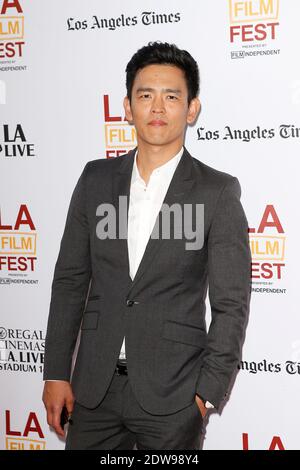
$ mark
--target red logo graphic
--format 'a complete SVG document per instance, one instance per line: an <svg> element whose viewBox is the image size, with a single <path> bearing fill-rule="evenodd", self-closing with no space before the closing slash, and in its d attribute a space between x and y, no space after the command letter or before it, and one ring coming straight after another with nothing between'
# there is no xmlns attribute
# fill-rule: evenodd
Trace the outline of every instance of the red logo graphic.
<svg viewBox="0 0 300 470"><path fill-rule="evenodd" d="M34 271L36 258L36 237L35 226L28 209L25 204L21 204L17 216L15 225L3 224L0 211L0 272L4 267L11 272L20 271L18 272ZM30 229L24 232L24 228Z"/></svg>
<svg viewBox="0 0 300 470"><path fill-rule="evenodd" d="M238 42L245 43L260 42L270 40L275 40L277 37L277 32L279 24L278 20L279 12L279 0L254 0L248 1L229 0L230 20L230 42L233 43Z"/></svg>
<svg viewBox="0 0 300 470"><path fill-rule="evenodd" d="M271 279L275 278L280 279L282 278L282 270L285 265L284 261L285 257L285 240L284 231L281 223L273 205L267 205L258 228L256 231L255 228L249 228L249 238L252 255L252 279ZM271 235L267 230L271 231ZM273 234L275 230L275 236Z"/></svg>
<svg viewBox="0 0 300 470"><path fill-rule="evenodd" d="M14 58L23 57L24 35L24 20L23 11L19 0L3 0L3 2L0 1L0 59Z"/></svg>
<svg viewBox="0 0 300 470"><path fill-rule="evenodd" d="M16 424L13 430L11 419L11 412L8 410L5 411L6 435L6 450L45 450L45 437L36 414L35 412L30 412L26 421L25 424L24 430L16 430Z"/></svg>
<svg viewBox="0 0 300 470"><path fill-rule="evenodd" d="M285 450L284 446L280 437L278 436L273 436L273 437L270 443L268 450ZM249 447L249 437L248 433L243 433L242 436L242 440L243 450L250 450Z"/></svg>
<svg viewBox="0 0 300 470"><path fill-rule="evenodd" d="M111 158L119 156L127 153L128 151L136 146L136 131L134 126L129 124L125 117L123 120L121 116L114 116L110 114L109 95L103 95L104 109L105 131L106 157Z"/></svg>

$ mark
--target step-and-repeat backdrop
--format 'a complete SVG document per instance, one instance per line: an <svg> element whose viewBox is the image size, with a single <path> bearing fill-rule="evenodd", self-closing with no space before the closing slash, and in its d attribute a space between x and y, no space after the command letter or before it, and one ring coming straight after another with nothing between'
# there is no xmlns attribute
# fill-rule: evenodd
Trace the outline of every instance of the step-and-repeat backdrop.
<svg viewBox="0 0 300 470"><path fill-rule="evenodd" d="M1 288L0 309L0 449L64 449L64 442L48 426L42 401L44 344L53 273L71 194L86 162L98 158L112 158L125 153L136 144L134 129L125 121L122 103L125 92L125 66L134 52L150 41L157 40L172 42L191 53L198 62L200 70L202 111L196 124L187 130L186 145L192 155L209 165L238 177L242 188L242 202L248 219L253 262L251 308L242 358L230 399L220 415L210 414L203 445L203 449L299 449L300 333L298 272L300 167L299 162L300 124L300 92L299 29L300 3L294 0L223 0L203 1L115 0L111 2L68 0L0 0L0 280Z"/></svg>

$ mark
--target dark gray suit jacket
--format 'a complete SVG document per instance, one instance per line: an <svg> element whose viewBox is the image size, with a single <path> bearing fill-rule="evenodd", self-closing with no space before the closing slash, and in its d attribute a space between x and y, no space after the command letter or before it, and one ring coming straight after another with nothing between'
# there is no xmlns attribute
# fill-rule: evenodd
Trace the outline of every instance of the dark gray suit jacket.
<svg viewBox="0 0 300 470"><path fill-rule="evenodd" d="M247 220L240 201L241 188L237 178L212 168L192 157L184 147L184 152L174 174L164 201L169 204L204 204L204 246L199 250L185 250L186 239L150 239L133 282L129 275L129 263L126 239L98 239L95 228L99 219L95 212L100 203L111 203L118 209L119 195L129 195L132 170L135 150L115 159L98 159L87 163L72 195L54 274L45 348L44 380L51 379L71 380L72 357L78 334L81 328L81 339L72 380L72 385L76 400L88 408L95 408L104 397L112 378L124 336L129 378L138 402L148 412L159 415L175 412L191 404L197 393L219 408L226 394L240 357L250 298L250 253ZM208 284L212 318L208 333L205 322L205 301Z"/></svg>

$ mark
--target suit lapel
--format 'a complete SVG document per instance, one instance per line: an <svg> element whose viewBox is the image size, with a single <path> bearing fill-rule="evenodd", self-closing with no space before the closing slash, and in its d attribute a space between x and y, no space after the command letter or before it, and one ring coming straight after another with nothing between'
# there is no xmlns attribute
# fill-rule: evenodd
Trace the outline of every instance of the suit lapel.
<svg viewBox="0 0 300 470"><path fill-rule="evenodd" d="M119 238L116 246L118 250L118 254L120 261L120 265L126 270L126 274L129 287L132 282L130 275L129 260L128 252L127 235L128 212L130 195L130 188L133 165L136 148L128 152L126 157L120 157L121 161L120 167L113 176L112 195L113 204L116 210L116 227L117 239L119 236L120 225L119 214L120 205L119 200L119 196L125 196L124 200L127 201L127 207L126 214L123 213L124 222L123 227L126 231L126 238Z"/></svg>
<svg viewBox="0 0 300 470"><path fill-rule="evenodd" d="M165 204L171 205L183 201L189 193L194 181L192 175L192 158L184 146L184 152L177 166L163 202ZM120 256L122 265L126 267L129 284L129 294L150 264L158 252L167 240L158 238L156 239L150 236L136 274L132 281L130 277L127 237L119 240ZM126 225L128 220L128 211L130 195L130 187L132 170L134 161L134 157L136 149L133 149L124 160L114 179L113 190L113 199L118 215L119 203L119 196L123 195L127 197L127 204ZM119 222L117 219L117 233L119 233ZM161 209L155 221L157 222Z"/></svg>

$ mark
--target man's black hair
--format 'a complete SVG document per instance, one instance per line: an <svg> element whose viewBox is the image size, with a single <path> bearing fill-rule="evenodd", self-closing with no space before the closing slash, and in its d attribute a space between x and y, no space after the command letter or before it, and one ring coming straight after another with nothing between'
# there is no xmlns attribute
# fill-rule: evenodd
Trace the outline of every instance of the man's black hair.
<svg viewBox="0 0 300 470"><path fill-rule="evenodd" d="M197 63L191 55L185 50L181 50L174 44L165 43L157 41L158 42L150 42L145 46L141 48L133 55L126 68L126 80L127 96L131 102L131 98L133 85L137 72L148 65L155 64L164 64L177 66L179 68L184 72L188 91L188 104L190 104L191 100L197 96L199 92L199 71Z"/></svg>

